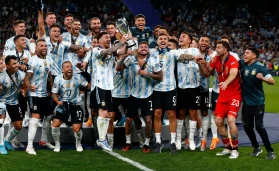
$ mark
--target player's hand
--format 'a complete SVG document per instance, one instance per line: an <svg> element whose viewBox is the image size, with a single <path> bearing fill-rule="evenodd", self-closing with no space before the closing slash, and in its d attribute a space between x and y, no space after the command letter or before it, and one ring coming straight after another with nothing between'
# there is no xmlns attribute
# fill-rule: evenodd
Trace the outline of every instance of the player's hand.
<svg viewBox="0 0 279 171"><path fill-rule="evenodd" d="M85 55L88 50L85 48L79 48L79 51L78 49L77 54L78 58L84 58Z"/></svg>
<svg viewBox="0 0 279 171"><path fill-rule="evenodd" d="M63 102L62 101L58 101L57 104L58 106L62 106L63 104Z"/></svg>
<svg viewBox="0 0 279 171"><path fill-rule="evenodd" d="M123 43L127 42L128 38L129 40L129 35L127 34L123 34L123 35L120 41Z"/></svg>
<svg viewBox="0 0 279 171"><path fill-rule="evenodd" d="M224 90L227 88L228 84L226 82L222 82L217 85L220 86L221 89Z"/></svg>
<svg viewBox="0 0 279 171"><path fill-rule="evenodd" d="M26 97L26 91L24 89L20 89L20 91L23 97Z"/></svg>
<svg viewBox="0 0 279 171"><path fill-rule="evenodd" d="M196 56L198 57L194 57L194 61L198 64L205 64L206 62L202 56Z"/></svg>
<svg viewBox="0 0 279 171"><path fill-rule="evenodd" d="M264 78L262 74L263 73L258 73L256 76L258 79L263 80Z"/></svg>
<svg viewBox="0 0 279 171"><path fill-rule="evenodd" d="M19 65L20 70L25 71L27 70L27 66L25 65Z"/></svg>
<svg viewBox="0 0 279 171"><path fill-rule="evenodd" d="M82 63L77 63L76 66L77 68L81 69L83 67Z"/></svg>
<svg viewBox="0 0 279 171"><path fill-rule="evenodd" d="M139 70L138 74L142 76L147 76L148 74L149 73L145 70Z"/></svg>
<svg viewBox="0 0 279 171"><path fill-rule="evenodd" d="M35 85L32 85L30 90L32 91L30 92L35 92L37 88Z"/></svg>

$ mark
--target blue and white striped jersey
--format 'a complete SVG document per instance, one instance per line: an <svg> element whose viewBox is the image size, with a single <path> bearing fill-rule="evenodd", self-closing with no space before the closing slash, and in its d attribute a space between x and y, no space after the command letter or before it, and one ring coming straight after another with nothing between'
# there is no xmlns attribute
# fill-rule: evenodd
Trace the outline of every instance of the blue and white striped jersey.
<svg viewBox="0 0 279 171"><path fill-rule="evenodd" d="M105 57L101 56L100 54L103 49L100 47L97 47L93 48L92 60L93 70L93 74L91 77L91 83L100 88L106 90L112 90L114 89L113 80L113 71L114 59L115 59L112 55L108 55ZM93 90L92 88L91 86L91 90Z"/></svg>
<svg viewBox="0 0 279 171"><path fill-rule="evenodd" d="M5 69L3 73L0 73L0 85L2 85L3 89L1 93L0 94L0 101L5 101L6 104L13 105L17 105L18 103L18 96L19 92L18 88L21 88L22 82L25 76L25 73L19 70L19 71L12 75L11 76L13 80L13 82L10 78Z"/></svg>
<svg viewBox="0 0 279 171"><path fill-rule="evenodd" d="M219 85L218 87L219 81L218 77L219 77L217 72L216 71L215 69L213 72L214 81L213 79L213 86L212 91L217 92L215 93L219 93L220 89L219 91ZM230 51L230 55L231 55L237 59L239 61L240 60L238 54L235 53ZM215 50L211 55L211 59L217 55L217 54Z"/></svg>
<svg viewBox="0 0 279 171"><path fill-rule="evenodd" d="M203 92L201 93L209 91L210 81L210 77L206 77L206 78L201 75L201 81L200 92ZM213 55L203 54L202 55L207 63L208 62L211 60L212 56Z"/></svg>
<svg viewBox="0 0 279 171"><path fill-rule="evenodd" d="M130 95L132 83L132 76L131 67L126 68L125 70L120 72L115 70L115 68L120 61L121 60L116 60L114 66L114 77L113 75L114 88L112 91L112 97L119 98L128 98Z"/></svg>
<svg viewBox="0 0 279 171"><path fill-rule="evenodd" d="M68 42L71 44L72 44L87 48L89 49L91 46L86 37L86 36L80 33L78 37L74 37L68 32L64 32L64 33L60 35L63 37L63 41ZM86 61L88 61L88 54L90 53L87 53L83 59L78 58L77 54L69 49L65 49L64 56L64 61L70 61L72 63L73 67L73 72L76 73L81 73L81 72L76 66L76 64L81 63L85 60Z"/></svg>
<svg viewBox="0 0 279 171"><path fill-rule="evenodd" d="M36 97L47 97L48 93L47 92L47 83L48 75L51 74L51 70L53 65L53 62L51 58L47 56L46 59L42 59L37 56L32 56L29 61L30 68L28 68L27 72L33 73L32 74L30 81L30 86L34 85L37 87L35 92L33 92L29 91L29 96Z"/></svg>
<svg viewBox="0 0 279 171"><path fill-rule="evenodd" d="M67 42L63 41L60 43L53 43L50 41L50 37L46 37L45 40L46 40L47 50L47 56L51 57L52 61L53 59L53 64L51 72L52 75L56 76L60 74L62 74L62 63L65 62L64 58L64 54L65 52L70 46L71 45L70 42Z"/></svg>
<svg viewBox="0 0 279 171"><path fill-rule="evenodd" d="M11 55L13 55L17 57L19 61L23 59L27 59L25 58L30 59L31 57L31 55L29 51L25 49L24 49L23 53L17 53L16 49L14 49L10 51L6 51L6 56Z"/></svg>
<svg viewBox="0 0 279 171"><path fill-rule="evenodd" d="M176 87L176 81L174 72L175 64L176 60L178 59L179 55L177 50L161 49L155 50L157 49L150 49L150 51L149 52L151 57L155 57L157 59L162 70L163 76L163 80L159 83L154 86L154 90L159 91L164 91L162 92L170 91L174 90Z"/></svg>
<svg viewBox="0 0 279 171"><path fill-rule="evenodd" d="M152 78L146 76L142 76L138 74L140 67L137 60L134 56L129 56L124 60L124 64L127 68L130 67L131 67L131 72L133 76L132 81L131 97L132 96L138 98L147 98L153 93L154 81ZM153 57L148 57L144 60L148 62L147 63L144 69L151 73L162 71L160 67L157 59Z"/></svg>
<svg viewBox="0 0 279 171"><path fill-rule="evenodd" d="M14 37L16 36L14 36L12 37L7 40L6 39L5 46L3 54L5 56L7 56L7 52L10 51L11 51L15 50L16 46L14 43ZM29 50L30 44L30 40L27 38L26 37L26 42L27 46L26 50L30 51Z"/></svg>
<svg viewBox="0 0 279 171"><path fill-rule="evenodd" d="M200 86L200 73L198 64L193 61L186 61L182 62L178 61L177 66L178 83L178 87L182 89L191 88L195 88ZM182 54L190 54L194 56L200 55L200 53L198 49L196 48L189 48L185 49L178 49L179 53Z"/></svg>
<svg viewBox="0 0 279 171"><path fill-rule="evenodd" d="M79 105L81 102L81 98L79 92L80 91L79 88L82 87L86 87L88 83L87 82L80 74L73 74L72 78L70 80L66 80L63 78L63 74L61 74L56 77L55 76L54 83L52 89L52 93L57 93L61 96L59 96L59 101L68 102L70 102L75 105Z"/></svg>

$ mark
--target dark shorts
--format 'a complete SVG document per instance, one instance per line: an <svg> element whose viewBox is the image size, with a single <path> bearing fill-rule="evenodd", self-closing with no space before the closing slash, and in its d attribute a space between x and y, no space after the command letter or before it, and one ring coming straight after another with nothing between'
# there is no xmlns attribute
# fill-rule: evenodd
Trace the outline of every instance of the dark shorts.
<svg viewBox="0 0 279 171"><path fill-rule="evenodd" d="M165 92L159 91L153 91L152 99L153 109L153 110L160 109L168 110L172 110L176 109L176 89L173 89L175 90Z"/></svg>
<svg viewBox="0 0 279 171"><path fill-rule="evenodd" d="M80 105L71 105L70 107L69 114L67 113L63 113L56 111L55 112L54 117L52 118L58 119L65 123L78 124L79 124L83 122L83 111Z"/></svg>
<svg viewBox="0 0 279 171"><path fill-rule="evenodd" d="M17 121L22 121L23 119L22 111L19 104L15 105L10 105L6 104L6 108L8 113L10 117L12 122Z"/></svg>
<svg viewBox="0 0 279 171"><path fill-rule="evenodd" d="M105 90L98 87L94 88L96 89L96 98L98 106L99 109L108 110L110 112L111 112L113 108L112 99L111 90Z"/></svg>
<svg viewBox="0 0 279 171"><path fill-rule="evenodd" d="M52 101L50 97L29 97L29 103L31 111L31 113L34 113L39 114L45 116L47 116L52 115L53 111L52 113Z"/></svg>
<svg viewBox="0 0 279 171"><path fill-rule="evenodd" d="M90 108L95 110L96 112L98 109L98 105L96 97L96 86L92 92L91 90L90 97Z"/></svg>
<svg viewBox="0 0 279 171"><path fill-rule="evenodd" d="M119 110L119 106L121 105L125 113L126 111L128 106L129 98L116 98L112 97L113 104L113 108L112 112L113 112L117 113Z"/></svg>
<svg viewBox="0 0 279 171"><path fill-rule="evenodd" d="M151 116L153 113L152 102L151 97L140 99L141 98L136 98L132 96L129 97L127 112L127 117L132 118L133 118L138 115L138 110L140 107L141 111L141 115L142 117L147 116Z"/></svg>
<svg viewBox="0 0 279 171"><path fill-rule="evenodd" d="M202 111L208 111L209 107L209 91L205 92L200 93L200 102L199 109Z"/></svg>
<svg viewBox="0 0 279 171"><path fill-rule="evenodd" d="M192 88L182 89L178 88L177 91L177 108L180 109L187 109L194 110L198 109L200 101L200 87L196 87L198 88Z"/></svg>
<svg viewBox="0 0 279 171"><path fill-rule="evenodd" d="M212 91L211 94L211 101L210 108L213 112L214 110L215 112L217 100L218 99L219 93L217 93L214 91Z"/></svg>

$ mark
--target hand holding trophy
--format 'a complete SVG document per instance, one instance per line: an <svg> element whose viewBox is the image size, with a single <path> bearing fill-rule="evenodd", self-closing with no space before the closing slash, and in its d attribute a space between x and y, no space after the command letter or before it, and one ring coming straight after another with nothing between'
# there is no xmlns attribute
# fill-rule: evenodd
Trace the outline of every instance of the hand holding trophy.
<svg viewBox="0 0 279 171"><path fill-rule="evenodd" d="M119 18L121 19L117 19L115 23L118 30L123 36L125 34L130 35L131 33L131 31L130 31L128 23L125 18ZM129 48L137 44L136 43L133 39L130 38L127 42L128 46L127 47Z"/></svg>

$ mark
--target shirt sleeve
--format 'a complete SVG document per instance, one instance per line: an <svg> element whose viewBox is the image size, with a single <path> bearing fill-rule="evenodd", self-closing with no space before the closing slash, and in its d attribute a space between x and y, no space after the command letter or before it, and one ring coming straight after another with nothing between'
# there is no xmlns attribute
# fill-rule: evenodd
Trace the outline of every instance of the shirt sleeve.
<svg viewBox="0 0 279 171"><path fill-rule="evenodd" d="M260 74L261 72L262 74L265 78L272 78L272 75L267 71L266 67L262 66L260 70Z"/></svg>
<svg viewBox="0 0 279 171"><path fill-rule="evenodd" d="M25 72L33 73L36 67L36 63L33 59L32 61L32 57L30 61L29 59L27 71Z"/></svg>
<svg viewBox="0 0 279 171"><path fill-rule="evenodd" d="M132 62L132 58L129 56L123 61L125 62L123 62L126 67L130 66Z"/></svg>
<svg viewBox="0 0 279 171"><path fill-rule="evenodd" d="M214 69L216 68L217 60L218 62L218 58L216 55L215 58L214 56L210 62L210 67Z"/></svg>
<svg viewBox="0 0 279 171"><path fill-rule="evenodd" d="M58 76L56 77L55 77L52 89L52 91L50 92L54 93L58 93L59 91L59 76Z"/></svg>
<svg viewBox="0 0 279 171"><path fill-rule="evenodd" d="M80 84L82 87L86 87L88 84L88 83L84 78L84 77L79 74L80 78Z"/></svg>
<svg viewBox="0 0 279 171"><path fill-rule="evenodd" d="M237 59L234 58L229 65L230 65L230 68L235 68L239 69L239 64L237 60ZM232 56L231 55L231 57L232 57Z"/></svg>

